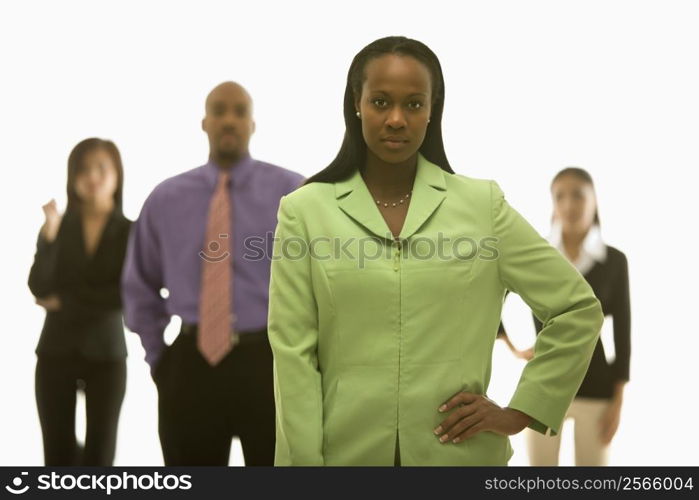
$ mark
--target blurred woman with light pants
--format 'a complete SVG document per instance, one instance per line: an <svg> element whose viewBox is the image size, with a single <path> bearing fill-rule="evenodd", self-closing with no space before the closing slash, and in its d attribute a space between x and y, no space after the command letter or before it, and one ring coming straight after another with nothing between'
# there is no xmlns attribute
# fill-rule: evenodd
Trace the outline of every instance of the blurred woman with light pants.
<svg viewBox="0 0 699 500"><path fill-rule="evenodd" d="M629 381L630 351L630 310L628 268L626 254L602 241L597 204L593 181L589 173L581 168L569 167L559 172L552 181L551 189L554 211L549 242L559 249L586 279L601 302L604 314L613 318L613 328L615 359L608 364L601 337L597 342L588 371L565 417L574 420L575 464L581 466L607 465L609 446L619 426L625 384ZM534 466L547 466L558 465L561 434L553 436L532 432L525 431L528 446L530 464ZM533 354L532 349L518 350L512 345L501 323L499 334L517 357L529 360ZM534 316L535 327L538 334L542 327L541 321Z"/></svg>

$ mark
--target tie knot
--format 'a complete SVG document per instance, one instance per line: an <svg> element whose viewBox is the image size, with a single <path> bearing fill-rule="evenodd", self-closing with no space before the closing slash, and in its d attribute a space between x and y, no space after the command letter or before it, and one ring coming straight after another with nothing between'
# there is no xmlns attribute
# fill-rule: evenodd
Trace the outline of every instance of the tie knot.
<svg viewBox="0 0 699 500"><path fill-rule="evenodd" d="M219 173L218 183L218 187L229 187L231 178L230 176L230 172L222 170Z"/></svg>

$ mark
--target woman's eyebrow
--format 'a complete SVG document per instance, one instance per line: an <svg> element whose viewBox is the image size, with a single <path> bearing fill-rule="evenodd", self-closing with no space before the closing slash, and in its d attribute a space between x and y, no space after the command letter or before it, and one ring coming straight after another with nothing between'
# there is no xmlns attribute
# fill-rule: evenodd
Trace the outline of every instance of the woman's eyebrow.
<svg viewBox="0 0 699 500"><path fill-rule="evenodd" d="M375 89L377 90L370 90L370 93L375 94L379 93L382 94L386 95L390 95L390 92L385 91L380 89ZM420 96L427 97L427 94L423 92L415 92L410 94L406 97Z"/></svg>

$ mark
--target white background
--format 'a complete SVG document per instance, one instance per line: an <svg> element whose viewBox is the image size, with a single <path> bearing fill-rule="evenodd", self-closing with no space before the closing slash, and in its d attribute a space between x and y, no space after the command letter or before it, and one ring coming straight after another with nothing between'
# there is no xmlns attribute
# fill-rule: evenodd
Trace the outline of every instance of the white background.
<svg viewBox="0 0 699 500"><path fill-rule="evenodd" d="M548 233L551 204L548 188L553 175L568 164L585 167L596 180L604 238L627 254L630 268L633 325L632 380L627 389L621 426L612 448L612 464L696 464L697 366L698 331L696 321L696 210L699 124L698 15L696 3L676 1L563 1L455 2L451 1L255 2L198 2L3 2L0 7L0 213L2 225L0 363L0 465L41 465L42 447L34 396L35 347L44 317L25 285L42 216L41 205L54 196L64 208L67 155L74 144L91 135L114 140L122 152L125 168L125 213L136 219L143 200L158 181L206 162L207 140L200 127L206 93L220 81L235 80L247 87L254 99L257 130L250 147L253 156L310 175L327 165L338 150L344 128L341 107L347 69L354 54L373 39L399 33L426 42L440 58L446 79L445 144L451 164L461 174L497 180L509 200L543 235ZM161 465L157 433L156 396L137 336L128 331L128 385L121 418L116 465ZM523 366L498 342L489 395L504 406L508 402ZM504 316L514 341L522 348L534 341L530 314L518 297L509 297ZM511 438L516 451L510 465L527 464L522 435ZM563 464L571 464L570 429L564 429ZM238 447L233 450L231 464L242 463Z"/></svg>

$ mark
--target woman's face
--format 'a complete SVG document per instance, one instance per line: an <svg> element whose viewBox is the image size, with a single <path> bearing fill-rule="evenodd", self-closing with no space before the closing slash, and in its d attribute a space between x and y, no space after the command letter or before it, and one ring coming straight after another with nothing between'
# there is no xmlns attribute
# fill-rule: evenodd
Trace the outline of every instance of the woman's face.
<svg viewBox="0 0 699 500"><path fill-rule="evenodd" d="M596 200L593 186L573 175L564 175L552 184L552 194L554 206L554 217L562 226L563 231L567 233L585 233L593 224L596 211Z"/></svg>
<svg viewBox="0 0 699 500"><path fill-rule="evenodd" d="M87 203L104 202L113 196L117 188L118 180L118 173L111 156L104 149L95 149L85 154L81 165L75 179L75 191L83 203Z"/></svg>
<svg viewBox="0 0 699 500"><path fill-rule="evenodd" d="M359 99L355 102L356 109L361 113L362 131L364 139L370 152L380 159L388 163L399 163L407 160L417 153L424 139L431 110L431 78L428 68L413 57L393 54L389 54L370 60L366 65L364 71L365 78Z"/></svg>

